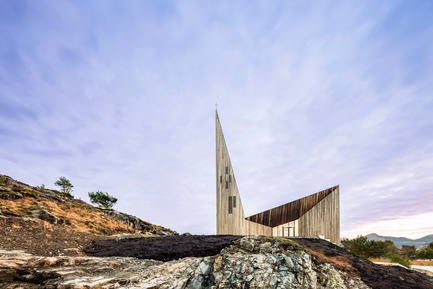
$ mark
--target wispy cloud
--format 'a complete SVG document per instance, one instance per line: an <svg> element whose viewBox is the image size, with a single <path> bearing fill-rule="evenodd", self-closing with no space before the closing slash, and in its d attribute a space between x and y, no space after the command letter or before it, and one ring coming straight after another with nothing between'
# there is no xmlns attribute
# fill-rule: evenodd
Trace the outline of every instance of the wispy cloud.
<svg viewBox="0 0 433 289"><path fill-rule="evenodd" d="M297 2L143 2L139 1L113 2L66 1L58 2L2 1L0 20L0 162L3 173L35 185L43 183L49 186L61 175L68 177L75 186L75 195L86 200L88 191L106 190L119 198L119 209L183 232L215 233L214 174L214 132L213 105L218 102L223 127L246 211L256 212L338 184L341 188L342 228L346 231L356 230L375 222L432 211L431 192L433 155L432 81L433 22L430 18L432 3L388 2L303 3Z"/></svg>

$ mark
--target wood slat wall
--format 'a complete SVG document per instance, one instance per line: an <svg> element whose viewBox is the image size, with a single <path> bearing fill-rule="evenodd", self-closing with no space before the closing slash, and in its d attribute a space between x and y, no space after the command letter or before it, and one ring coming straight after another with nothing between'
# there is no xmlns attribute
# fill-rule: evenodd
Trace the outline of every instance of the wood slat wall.
<svg viewBox="0 0 433 289"><path fill-rule="evenodd" d="M340 246L340 219L339 196L339 187L337 186L335 190L300 218L298 224L299 236L308 236L323 235L332 242Z"/></svg>
<svg viewBox="0 0 433 289"><path fill-rule="evenodd" d="M246 230L251 227L246 225L244 212L234 173L225 140L217 112L216 114L216 193L217 191L216 198L217 208L216 212L217 234L244 235L246 234ZM229 197L236 197L236 207L232 207L231 213L229 213ZM251 226L257 228L260 226ZM234 204L232 200L232 205Z"/></svg>
<svg viewBox="0 0 433 289"><path fill-rule="evenodd" d="M275 227L279 225L291 222L298 219L321 201L335 190L337 186L330 188L311 195L294 201L271 209L246 218L247 220L267 226L271 227Z"/></svg>

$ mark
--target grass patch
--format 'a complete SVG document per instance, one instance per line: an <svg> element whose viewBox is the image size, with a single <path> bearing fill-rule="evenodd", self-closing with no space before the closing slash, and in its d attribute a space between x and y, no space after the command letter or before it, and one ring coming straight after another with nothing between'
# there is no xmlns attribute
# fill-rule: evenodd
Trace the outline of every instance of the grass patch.
<svg viewBox="0 0 433 289"><path fill-rule="evenodd" d="M313 250L306 248L306 249L311 255L315 256L318 262L321 263L330 263L341 269L353 269L352 265L348 262L348 260L343 257L339 256L333 257L328 257L322 252L313 251Z"/></svg>
<svg viewBox="0 0 433 289"><path fill-rule="evenodd" d="M2 177L0 177L0 184L6 184L6 179Z"/></svg>
<svg viewBox="0 0 433 289"><path fill-rule="evenodd" d="M433 260L411 260L410 263L411 265L428 266L433 266Z"/></svg>

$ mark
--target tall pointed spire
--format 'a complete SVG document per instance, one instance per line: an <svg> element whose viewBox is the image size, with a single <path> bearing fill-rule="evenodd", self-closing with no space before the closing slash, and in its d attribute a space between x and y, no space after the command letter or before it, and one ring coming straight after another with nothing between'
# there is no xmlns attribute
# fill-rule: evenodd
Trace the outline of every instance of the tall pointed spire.
<svg viewBox="0 0 433 289"><path fill-rule="evenodd" d="M239 235L243 234L245 218L240 197L228 151L217 110L216 111L216 180L217 226L217 234L230 234Z"/></svg>

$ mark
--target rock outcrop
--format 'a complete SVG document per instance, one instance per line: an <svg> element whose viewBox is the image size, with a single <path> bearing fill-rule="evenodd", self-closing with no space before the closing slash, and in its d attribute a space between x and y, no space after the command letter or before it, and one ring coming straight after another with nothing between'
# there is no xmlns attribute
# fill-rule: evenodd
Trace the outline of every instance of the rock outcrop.
<svg viewBox="0 0 433 289"><path fill-rule="evenodd" d="M151 234L169 236L174 235L178 235L178 233L166 228L160 227L155 226L136 217L125 213L119 212L115 210L109 209L104 209L103 212L110 217L128 225L136 230L136 234L137 233L147 232Z"/></svg>
<svg viewBox="0 0 433 289"><path fill-rule="evenodd" d="M217 256L199 257L191 257L165 262L124 257L107 257L103 258L91 257L39 257L15 251L0 251L0 281L0 285L7 286L39 286L45 288L177 288L331 288L370 288L357 276L353 276L329 263L320 264L314 261L314 257L300 246L291 240L257 237L244 237L231 246L224 249Z"/></svg>

